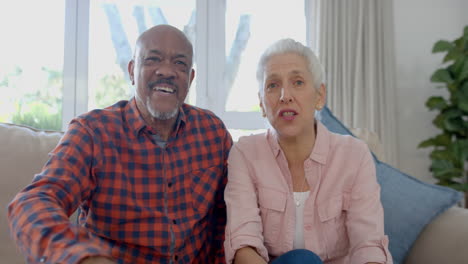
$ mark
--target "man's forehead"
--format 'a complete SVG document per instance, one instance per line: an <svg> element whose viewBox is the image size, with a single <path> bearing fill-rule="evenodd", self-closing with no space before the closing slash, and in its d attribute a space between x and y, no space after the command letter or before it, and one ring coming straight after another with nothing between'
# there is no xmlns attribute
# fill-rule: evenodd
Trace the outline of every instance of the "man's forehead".
<svg viewBox="0 0 468 264"><path fill-rule="evenodd" d="M152 54L168 55L175 56L181 56L192 57L193 53L190 45L188 45L182 41L168 41L164 39L150 39L152 40L144 41L140 42L137 46L137 50L141 55Z"/></svg>

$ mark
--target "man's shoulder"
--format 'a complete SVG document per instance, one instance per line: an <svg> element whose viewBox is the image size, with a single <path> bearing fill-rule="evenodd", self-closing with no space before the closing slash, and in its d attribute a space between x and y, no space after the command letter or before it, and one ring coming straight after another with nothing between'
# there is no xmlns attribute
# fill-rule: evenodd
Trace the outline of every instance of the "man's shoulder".
<svg viewBox="0 0 468 264"><path fill-rule="evenodd" d="M210 110L191 105L185 103L182 107L188 121L189 122L199 121L206 122L210 122L224 125L223 121L216 114Z"/></svg>
<svg viewBox="0 0 468 264"><path fill-rule="evenodd" d="M96 109L91 110L85 113L78 116L77 119L90 120L101 120L105 122L107 120L105 119L114 118L121 118L127 107L129 102L125 100L116 103L110 106L104 108Z"/></svg>
<svg viewBox="0 0 468 264"><path fill-rule="evenodd" d="M110 106L100 109L94 109L80 115L74 118L72 122L78 122L84 126L93 128L102 127L106 127L110 126L115 125L121 126L125 119L125 112L128 111L128 101L124 100L116 103Z"/></svg>

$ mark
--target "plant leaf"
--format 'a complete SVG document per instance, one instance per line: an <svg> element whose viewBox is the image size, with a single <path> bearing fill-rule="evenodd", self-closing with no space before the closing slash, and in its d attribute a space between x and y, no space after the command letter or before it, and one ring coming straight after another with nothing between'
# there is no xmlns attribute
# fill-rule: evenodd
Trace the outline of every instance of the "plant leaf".
<svg viewBox="0 0 468 264"><path fill-rule="evenodd" d="M451 135L446 133L442 133L444 134L437 135L434 139L434 143L437 145L435 146L448 146L452 143L451 139Z"/></svg>
<svg viewBox="0 0 468 264"><path fill-rule="evenodd" d="M459 57L453 64L448 67L449 70L453 77L454 76L459 76L463 69L465 62L465 58L463 57Z"/></svg>
<svg viewBox="0 0 468 264"><path fill-rule="evenodd" d="M463 120L460 118L448 118L444 120L444 126L447 131L453 132L457 132L463 130L464 126L463 124Z"/></svg>
<svg viewBox="0 0 468 264"><path fill-rule="evenodd" d="M465 112L466 113L468 113L468 81L465 81L464 83L459 89L456 93L456 97L458 102L458 108Z"/></svg>
<svg viewBox="0 0 468 264"><path fill-rule="evenodd" d="M431 96L426 102L426 107L427 107L431 110L432 110L436 109L441 110L447 107L447 103L443 97L439 96Z"/></svg>
<svg viewBox="0 0 468 264"><path fill-rule="evenodd" d="M456 60L459 57L463 55L463 54L459 49L455 48L453 49L451 49L444 58L443 61L444 63L452 60ZM454 42L457 44L457 41Z"/></svg>
<svg viewBox="0 0 468 264"><path fill-rule="evenodd" d="M464 65L460 73L457 78L457 82L458 80L460 83L467 79L468 79L468 56L464 61Z"/></svg>
<svg viewBox="0 0 468 264"><path fill-rule="evenodd" d="M438 128L443 130L444 126L443 128L443 123L445 119L444 114L440 113L441 114L438 114L435 118L432 123Z"/></svg>
<svg viewBox="0 0 468 264"><path fill-rule="evenodd" d="M462 184L461 183L457 184L452 184L446 185L449 187L458 191L464 192L468 191L468 184L466 183Z"/></svg>
<svg viewBox="0 0 468 264"><path fill-rule="evenodd" d="M464 90L464 87L462 87L454 93L456 99L458 108L463 111L467 113L468 113L468 93L466 93L462 90ZM465 83L468 84L468 82Z"/></svg>
<svg viewBox="0 0 468 264"><path fill-rule="evenodd" d="M446 150L435 150L431 152L430 157L430 158L434 160L434 159L443 160L451 160L453 159L452 154L450 151Z"/></svg>
<svg viewBox="0 0 468 264"><path fill-rule="evenodd" d="M463 166L465 161L468 161L468 139L462 139L460 140L456 140L458 141L454 142L455 146L454 150L455 152L458 156L459 161L461 162L461 166Z"/></svg>
<svg viewBox="0 0 468 264"><path fill-rule="evenodd" d="M434 44L432 51L432 53L442 52L447 51L453 48L454 48L454 46L451 42L444 40L440 40Z"/></svg>
<svg viewBox="0 0 468 264"><path fill-rule="evenodd" d="M434 138L430 138L430 139L425 140L421 142L418 146L418 148L424 148L432 146L435 146Z"/></svg>
<svg viewBox="0 0 468 264"><path fill-rule="evenodd" d="M431 82L440 83L449 83L453 82L453 80L449 72L445 69L438 69L431 77Z"/></svg>
<svg viewBox="0 0 468 264"><path fill-rule="evenodd" d="M458 109L456 107L452 107L443 112L443 114L446 119L461 118L462 114L462 112Z"/></svg>
<svg viewBox="0 0 468 264"><path fill-rule="evenodd" d="M431 168L433 170L445 170L454 168L453 164L450 162L446 160L444 160L434 159L432 163Z"/></svg>

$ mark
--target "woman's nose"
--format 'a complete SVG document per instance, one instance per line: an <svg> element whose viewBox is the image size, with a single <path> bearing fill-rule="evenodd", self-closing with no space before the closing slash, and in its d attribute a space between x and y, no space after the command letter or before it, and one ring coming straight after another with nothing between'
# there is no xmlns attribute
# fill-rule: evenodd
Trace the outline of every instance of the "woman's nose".
<svg viewBox="0 0 468 264"><path fill-rule="evenodd" d="M289 91L290 90L286 88L282 88L281 90L281 94L280 101L283 103L289 103L293 101L293 99Z"/></svg>

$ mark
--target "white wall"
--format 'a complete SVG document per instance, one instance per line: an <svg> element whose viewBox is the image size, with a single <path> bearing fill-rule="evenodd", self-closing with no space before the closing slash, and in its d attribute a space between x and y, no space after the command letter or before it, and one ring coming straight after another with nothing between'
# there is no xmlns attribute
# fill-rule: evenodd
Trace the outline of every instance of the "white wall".
<svg viewBox="0 0 468 264"><path fill-rule="evenodd" d="M429 149L418 149L417 145L422 141L437 134L439 130L432 125L432 121L436 114L435 112L429 112L425 106L425 102L429 96L446 94L434 84L429 81L432 74L441 64L443 54L431 54L433 44L440 39L452 40L462 35L464 25L468 25L468 0L394 0L394 15L397 89L396 94L397 102L396 106L397 120L398 149L399 169L419 179L430 182L434 182L429 169L430 164Z"/></svg>

